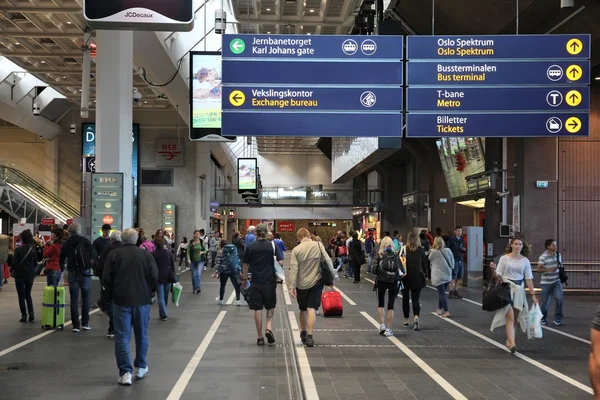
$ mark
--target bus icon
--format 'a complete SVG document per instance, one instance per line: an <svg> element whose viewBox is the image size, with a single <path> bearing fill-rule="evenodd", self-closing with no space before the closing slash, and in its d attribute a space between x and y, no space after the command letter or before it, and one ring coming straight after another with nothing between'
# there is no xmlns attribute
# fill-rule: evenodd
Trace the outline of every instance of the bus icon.
<svg viewBox="0 0 600 400"><path fill-rule="evenodd" d="M357 42L351 39L348 39L343 42L342 47L344 54L349 55L354 55L358 50L358 46Z"/></svg>
<svg viewBox="0 0 600 400"><path fill-rule="evenodd" d="M553 81L557 81L561 79L562 78L564 73L562 67L561 67L557 65L553 65L548 68L547 72L547 76L549 80Z"/></svg>
<svg viewBox="0 0 600 400"><path fill-rule="evenodd" d="M377 48L376 42L370 39L368 39L363 41L361 45L361 49L362 53L368 56L372 55L376 52Z"/></svg>

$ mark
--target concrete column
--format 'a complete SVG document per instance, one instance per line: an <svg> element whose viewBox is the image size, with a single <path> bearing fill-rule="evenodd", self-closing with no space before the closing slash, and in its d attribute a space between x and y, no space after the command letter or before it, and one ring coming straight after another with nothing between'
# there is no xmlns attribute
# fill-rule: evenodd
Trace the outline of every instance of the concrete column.
<svg viewBox="0 0 600 400"><path fill-rule="evenodd" d="M96 88L97 98L96 109L96 172L118 173L123 173L123 187L124 191L123 206L123 229L133 227L133 192L132 169L132 101L133 75L133 33L129 31L110 31L98 30L96 37L98 52L96 63L97 67Z"/></svg>
<svg viewBox="0 0 600 400"><path fill-rule="evenodd" d="M211 172L211 143L196 143L196 178L196 205L197 209L196 216L196 229L205 229L207 233L209 230L211 211L210 212L211 189L214 185L214 178Z"/></svg>

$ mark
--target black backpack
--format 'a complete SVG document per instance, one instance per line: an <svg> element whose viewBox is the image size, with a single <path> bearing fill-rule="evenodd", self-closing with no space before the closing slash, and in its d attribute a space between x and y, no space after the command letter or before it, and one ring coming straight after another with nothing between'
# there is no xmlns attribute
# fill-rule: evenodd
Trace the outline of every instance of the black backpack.
<svg viewBox="0 0 600 400"><path fill-rule="evenodd" d="M89 253L86 249L85 241L80 241L77 245L74 250L74 255L72 263L69 263L71 268L76 271L85 275L86 271L90 269L92 265L92 261ZM90 277L92 274L89 274Z"/></svg>
<svg viewBox="0 0 600 400"><path fill-rule="evenodd" d="M398 272L400 268L399 261L395 254L387 252L381 257L379 264L378 273L378 281L382 283L393 283L397 282L399 276Z"/></svg>
<svg viewBox="0 0 600 400"><path fill-rule="evenodd" d="M558 252L557 251L556 256L558 267L559 277L561 284L566 284L564 285L568 286L568 282L567 284L568 279L569 279L564 267L562 264L560 256Z"/></svg>

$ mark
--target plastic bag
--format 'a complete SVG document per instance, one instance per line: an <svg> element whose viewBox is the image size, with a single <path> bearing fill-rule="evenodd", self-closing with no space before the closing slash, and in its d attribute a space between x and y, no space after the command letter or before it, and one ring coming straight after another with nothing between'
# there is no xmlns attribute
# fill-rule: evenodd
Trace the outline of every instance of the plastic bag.
<svg viewBox="0 0 600 400"><path fill-rule="evenodd" d="M285 283L285 275L283 267L276 262L274 267L276 276L277 278L277 282Z"/></svg>
<svg viewBox="0 0 600 400"><path fill-rule="evenodd" d="M172 284L172 303L177 307L179 307L179 302L182 292L183 287L182 286L179 282Z"/></svg>
<svg viewBox="0 0 600 400"><path fill-rule="evenodd" d="M527 333L528 339L540 339L543 337L542 326L541 322L543 315L540 309L539 305L534 303L529 311L527 322Z"/></svg>

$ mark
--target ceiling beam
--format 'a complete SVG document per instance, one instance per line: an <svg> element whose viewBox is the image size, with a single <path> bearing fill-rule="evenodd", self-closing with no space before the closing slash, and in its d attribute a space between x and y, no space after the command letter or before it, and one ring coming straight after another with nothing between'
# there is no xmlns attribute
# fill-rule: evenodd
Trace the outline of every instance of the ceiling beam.
<svg viewBox="0 0 600 400"><path fill-rule="evenodd" d="M21 32L13 31L1 31L0 36L4 37L23 38L21 37L32 38L57 38L64 39L79 38L83 38L83 34L76 32L71 33L65 32L27 32L19 31ZM92 34L95 35L95 32Z"/></svg>
<svg viewBox="0 0 600 400"><path fill-rule="evenodd" d="M66 14L80 14L83 12L82 8L64 7L27 7L17 6L13 7L9 6L0 6L0 13L17 13L28 14L26 13L35 14L57 13Z"/></svg>
<svg viewBox="0 0 600 400"><path fill-rule="evenodd" d="M3 52L5 53L0 52L0 55L7 57L31 57L54 58L82 58L82 52L76 53L70 53L44 52Z"/></svg>
<svg viewBox="0 0 600 400"><path fill-rule="evenodd" d="M354 18L346 20L340 17L330 18L326 18L323 20L318 16L307 16L301 19L296 16L286 16L279 18L275 16L262 15L255 20L251 15L250 22L256 24L274 24L272 25L280 24L284 25L286 24L312 26L329 25L335 26L349 24L354 20ZM247 21L243 19L237 22L243 23Z"/></svg>

